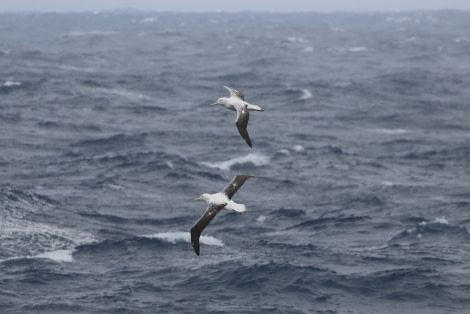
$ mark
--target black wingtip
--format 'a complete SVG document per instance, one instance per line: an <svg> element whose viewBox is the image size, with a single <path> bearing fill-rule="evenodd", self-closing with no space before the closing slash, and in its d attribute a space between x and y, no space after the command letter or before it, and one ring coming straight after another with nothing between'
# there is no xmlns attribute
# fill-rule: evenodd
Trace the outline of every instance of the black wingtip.
<svg viewBox="0 0 470 314"><path fill-rule="evenodd" d="M200 254L200 250L198 242L197 244L193 242L192 241L192 245L197 256L201 255Z"/></svg>
<svg viewBox="0 0 470 314"><path fill-rule="evenodd" d="M191 244L196 254L199 256L200 252L199 240L199 236L192 228L191 230Z"/></svg>

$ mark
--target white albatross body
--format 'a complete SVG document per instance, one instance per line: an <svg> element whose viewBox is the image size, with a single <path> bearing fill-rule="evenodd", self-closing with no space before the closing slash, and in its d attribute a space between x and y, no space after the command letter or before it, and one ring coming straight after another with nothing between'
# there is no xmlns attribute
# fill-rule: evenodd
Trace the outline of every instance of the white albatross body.
<svg viewBox="0 0 470 314"><path fill-rule="evenodd" d="M252 147L251 141L248 134L247 129L248 122L249 118L249 111L265 111L261 107L249 103L245 101L244 96L242 92L234 88L226 86L222 86L230 91L230 97L223 97L218 99L215 103L211 104L211 106L220 105L226 108L237 112L236 124L240 134L249 146Z"/></svg>
<svg viewBox="0 0 470 314"><path fill-rule="evenodd" d="M196 254L199 255L200 252L199 239L202 232L215 216L223 209L236 211L241 213L246 212L246 206L232 201L233 196L244 183L245 181L254 176L244 175L236 175L228 185L220 192L213 194L204 193L199 197L194 200L204 200L208 203L208 207L202 217L195 223L191 229L191 243Z"/></svg>
<svg viewBox="0 0 470 314"><path fill-rule="evenodd" d="M244 204L240 204L233 201L227 197L227 195L222 192L217 192L219 193L211 194L205 193L200 196L200 198L204 200L209 204L218 204L216 205L226 204L223 209L229 210L233 210L239 212L246 212L246 207Z"/></svg>

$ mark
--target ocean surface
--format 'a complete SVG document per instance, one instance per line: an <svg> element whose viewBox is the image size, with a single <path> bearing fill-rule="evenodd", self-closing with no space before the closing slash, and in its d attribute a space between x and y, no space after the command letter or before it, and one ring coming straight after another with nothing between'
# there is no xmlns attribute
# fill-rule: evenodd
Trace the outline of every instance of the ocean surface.
<svg viewBox="0 0 470 314"><path fill-rule="evenodd" d="M71 14L38 13L0 14L0 313L470 313L470 12L457 11L332 14L223 13L191 14L120 11ZM205 192L216 193L238 173L261 176L247 181L233 199L247 206L248 213L221 211L201 235L201 255L197 257L190 243L189 230L208 206L191 200ZM248 128L254 148L247 146L236 130L234 112L210 103L228 95L222 84L240 89L248 102L264 107L265 112L251 112Z"/></svg>

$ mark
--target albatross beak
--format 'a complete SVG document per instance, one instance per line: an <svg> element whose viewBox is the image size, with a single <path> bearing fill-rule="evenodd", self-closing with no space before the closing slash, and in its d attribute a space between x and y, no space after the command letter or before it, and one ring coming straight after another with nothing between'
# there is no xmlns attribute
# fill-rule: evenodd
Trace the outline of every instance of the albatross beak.
<svg viewBox="0 0 470 314"><path fill-rule="evenodd" d="M201 197L198 197L194 199L192 200L195 201L201 200Z"/></svg>
<svg viewBox="0 0 470 314"><path fill-rule="evenodd" d="M218 104L219 103L215 102L211 104L210 105L210 106L214 106Z"/></svg>

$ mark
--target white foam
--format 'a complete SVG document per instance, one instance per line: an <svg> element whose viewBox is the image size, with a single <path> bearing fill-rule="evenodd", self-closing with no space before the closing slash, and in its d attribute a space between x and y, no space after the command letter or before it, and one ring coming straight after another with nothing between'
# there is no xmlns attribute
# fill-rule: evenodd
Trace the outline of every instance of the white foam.
<svg viewBox="0 0 470 314"><path fill-rule="evenodd" d="M309 46L307 48L306 46L303 50L303 52L312 52L314 50L313 47Z"/></svg>
<svg viewBox="0 0 470 314"><path fill-rule="evenodd" d="M216 162L201 162L201 164L211 168L216 168L221 170L226 171L230 170L233 166L241 164L246 164L250 163L256 166L263 166L269 163L270 160L268 156L258 153L250 153L244 156L235 157L226 161Z"/></svg>
<svg viewBox="0 0 470 314"><path fill-rule="evenodd" d="M349 81L337 81L339 82L335 82L334 85L336 87L342 88L347 87L352 85L353 84Z"/></svg>
<svg viewBox="0 0 470 314"><path fill-rule="evenodd" d="M433 220L435 221L429 222L429 223L433 224L437 224L448 225L449 224L448 220L444 217L437 217ZM418 224L418 225L422 227L425 227L428 223L428 222L423 221Z"/></svg>
<svg viewBox="0 0 470 314"><path fill-rule="evenodd" d="M297 153L302 153L306 150L305 149L302 145L296 145L292 147L292 150Z"/></svg>
<svg viewBox="0 0 470 314"><path fill-rule="evenodd" d="M457 43L466 42L470 42L470 38L468 37L458 37L460 38L456 38L455 41Z"/></svg>
<svg viewBox="0 0 470 314"><path fill-rule="evenodd" d="M147 17L142 19L138 22L141 24L149 23L153 23L157 22L158 18L159 17Z"/></svg>
<svg viewBox="0 0 470 314"><path fill-rule="evenodd" d="M387 22L404 23L409 21L410 19L409 17L405 16L403 17L388 17L384 20Z"/></svg>
<svg viewBox="0 0 470 314"><path fill-rule="evenodd" d="M434 223L447 225L449 224L448 220L444 217L436 217L434 221L433 221Z"/></svg>
<svg viewBox="0 0 470 314"><path fill-rule="evenodd" d="M349 48L349 51L352 52L359 52L366 51L367 49L366 47L362 46L358 47L353 47Z"/></svg>
<svg viewBox="0 0 470 314"><path fill-rule="evenodd" d="M344 32L344 29L343 29L339 27L331 26L330 29L330 31L337 32Z"/></svg>
<svg viewBox="0 0 470 314"><path fill-rule="evenodd" d="M299 42L301 43L306 41L301 37L289 37L286 39L290 42Z"/></svg>
<svg viewBox="0 0 470 314"><path fill-rule="evenodd" d="M13 217L4 217L0 222L0 242L9 259L28 258L47 258L58 261L72 261L71 255L76 246L92 242L96 241L93 235L89 233L67 228L61 228L56 226L43 223L29 221L25 219L17 219Z"/></svg>
<svg viewBox="0 0 470 314"><path fill-rule="evenodd" d="M174 244L182 241L190 243L191 241L189 232L160 232L162 233L157 233L149 235L144 235L141 237L152 239L158 239L166 241ZM206 236L202 235L200 238L200 243L207 245L220 246L224 246L224 243L220 240L214 237L210 236Z"/></svg>
<svg viewBox="0 0 470 314"><path fill-rule="evenodd" d="M73 255L74 249L69 249L71 250L59 250L48 252L42 253L32 257L33 258L43 258L50 259L57 262L72 262L73 260Z"/></svg>
<svg viewBox="0 0 470 314"><path fill-rule="evenodd" d="M403 129L388 129L382 128L384 129L371 129L369 130L375 132L379 133L388 134L394 135L392 134L403 134L408 132L407 130Z"/></svg>
<svg viewBox="0 0 470 314"><path fill-rule="evenodd" d="M113 35L117 32L109 31L101 31L97 30L93 31L93 30L91 31L73 31L68 33L69 36L73 36L77 37L93 35L98 36L108 36Z"/></svg>
<svg viewBox="0 0 470 314"><path fill-rule="evenodd" d="M266 220L266 216L262 215L260 216L255 220L258 222L265 222Z"/></svg>
<svg viewBox="0 0 470 314"><path fill-rule="evenodd" d="M307 100L312 98L312 95L310 91L306 89L303 89L301 90L302 94L299 98L299 100Z"/></svg>
<svg viewBox="0 0 470 314"><path fill-rule="evenodd" d="M67 65L56 65L57 69L59 69L69 71L73 71L91 73L95 73L96 71L97 70L93 68L79 67Z"/></svg>
<svg viewBox="0 0 470 314"><path fill-rule="evenodd" d="M125 90L119 89L112 89L97 87L93 87L94 90L103 92L109 94L115 95L133 100L138 100L136 101L145 100L152 100L152 98L139 93L136 93Z"/></svg>
<svg viewBox="0 0 470 314"><path fill-rule="evenodd" d="M11 87L17 87L22 85L22 83L20 82L12 81L8 80L4 82L5 83L0 84L0 86Z"/></svg>

